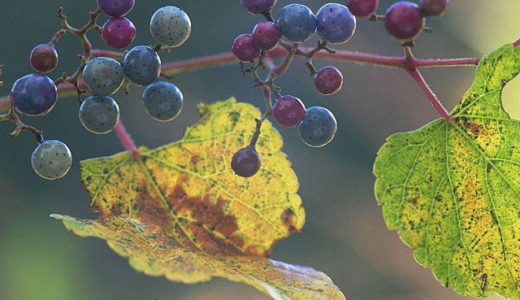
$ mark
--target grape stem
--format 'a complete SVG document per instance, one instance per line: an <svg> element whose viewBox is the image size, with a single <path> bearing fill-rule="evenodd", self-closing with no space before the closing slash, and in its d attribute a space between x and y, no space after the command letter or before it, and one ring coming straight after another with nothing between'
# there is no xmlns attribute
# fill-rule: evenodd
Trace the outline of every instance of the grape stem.
<svg viewBox="0 0 520 300"><path fill-rule="evenodd" d="M427 59L419 59L414 57L410 59L405 56L401 57L382 56L378 55L348 51L336 51L336 53L332 53L326 50L319 50L313 54L313 58L370 65L376 66L402 69L408 72L411 76L426 94L428 98L442 117L446 118L447 113L426 83L422 75L417 69L421 68L442 67L469 66L476 66L482 58ZM162 65L162 74L169 75L228 65L238 62L232 53L227 52L211 55L177 61ZM83 80L77 80L77 86L69 82L63 82L58 85L59 97L71 96L77 93L77 89L84 89L85 87ZM282 45L267 53L266 64L272 69L277 67L272 64L272 59L283 57L287 57L290 51ZM125 53L113 51L93 49L90 57L109 57L120 61L123 57ZM297 47L293 57L301 57L308 58L308 54L316 48ZM0 112L10 110L11 106L11 102L9 96L0 98ZM59 31L51 41L58 40L61 35ZM279 93L278 88L271 83L271 89L274 89L275 93ZM520 39L512 43L515 47L520 45ZM124 127L118 125L118 131L125 132ZM94 24L90 27L99 30ZM123 144L125 148L131 144ZM129 148L134 151L135 146ZM124 134L122 136L130 136Z"/></svg>
<svg viewBox="0 0 520 300"><path fill-rule="evenodd" d="M114 131L119 140L125 149L126 150L130 152L135 156L133 157L137 157L141 156L132 138L120 120L116 126L115 125Z"/></svg>
<svg viewBox="0 0 520 300"><path fill-rule="evenodd" d="M16 126L14 130L8 135L11 138L15 138L20 135L21 131L27 131L33 134L39 143L43 143L44 139L43 138L43 132L34 127L24 124L15 112L14 106L11 100L10 103L10 108L8 112L4 114L0 114L0 121L9 121L13 122Z"/></svg>

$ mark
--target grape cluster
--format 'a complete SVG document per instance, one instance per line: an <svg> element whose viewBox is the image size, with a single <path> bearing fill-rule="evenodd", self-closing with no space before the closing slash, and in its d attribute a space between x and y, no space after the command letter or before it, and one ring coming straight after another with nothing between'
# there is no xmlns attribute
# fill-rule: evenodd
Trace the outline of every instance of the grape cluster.
<svg viewBox="0 0 520 300"><path fill-rule="evenodd" d="M120 62L117 56L107 57L81 56L83 63L75 76L69 77L65 74L59 79L54 81L44 74L55 70L59 62L55 44L58 38L53 38L49 43L37 45L30 54L30 63L36 72L22 77L16 81L11 90L12 107L18 112L28 116L42 116L48 114L53 108L57 100L57 83L67 82L75 85L78 91L78 98L84 91L91 95L80 103L79 119L84 128L93 134L106 134L111 132L119 122L120 113L119 106L112 96L118 92L126 82L146 87L142 97L145 109L152 118L162 122L172 120L180 114L183 104L183 95L179 88L170 82L158 81L161 74L161 60L159 55L161 51L180 46L186 42L191 32L191 23L189 17L182 9L172 6L159 8L152 16L150 22L150 33L159 44L154 47L139 45L128 50ZM125 49L135 40L136 29L132 22L125 17L134 8L135 0L97 0L98 10L109 17L100 30L101 36L107 46L116 49ZM39 137L39 144L32 156L32 166L35 172L43 178L51 180L58 179L66 175L71 166L72 158L70 150L64 143L54 140L46 141ZM81 90L80 78L83 80L86 91Z"/></svg>
<svg viewBox="0 0 520 300"><path fill-rule="evenodd" d="M232 53L240 62L243 73L252 72L255 86L263 88L266 99L270 107L270 94L274 92L276 101L261 120L256 120L261 123L270 114L281 127L296 128L299 136L303 143L311 147L324 147L332 141L337 131L337 122L332 112L321 106L307 108L300 99L292 95L282 95L279 87L274 84L274 80L288 68L293 58L298 55L307 59L306 64L314 78L314 86L321 95L333 95L339 92L343 85L343 74L335 66L325 66L317 70L312 63L312 57L322 49L334 54L327 44L342 44L350 40L356 31L357 19L368 18L372 21L384 21L386 29L391 36L403 43L403 47L412 47L414 41L425 28L426 17L439 17L446 11L449 0L421 0L419 5L408 1L399 1L390 6L383 17L375 14L380 0L346 0L345 5L338 3L328 3L322 6L315 15L308 6L295 3L282 7L276 19L272 15L272 10L277 1L273 0L241 0L241 5L252 15L263 15L267 20L259 23L254 27L252 34L244 33L235 38L232 47ZM236 174L243 177L249 177L258 172L261 163L255 145L260 129L258 125L250 145L238 151L232 159L232 167ZM308 52L299 46L311 38L316 32L320 40L316 48ZM289 53L279 66L274 65L271 55L276 51L285 51ZM266 60L269 64L271 72L265 81L260 80L258 72L261 68L266 68ZM249 69L244 69L244 63L249 63Z"/></svg>
<svg viewBox="0 0 520 300"><path fill-rule="evenodd" d="M338 3L328 3L321 7L315 15L309 7L299 4L290 4L282 8L276 20L271 17L271 10L277 1L261 0L241 0L242 6L252 14L261 14L266 16L267 20L256 25L251 34L243 34L234 39L232 51L236 58L243 63L249 62L253 65L257 63L262 66L265 55L281 46L287 49L291 49L308 40L317 32L322 40L316 50L328 49L326 44L342 44L351 39L356 29L356 16L351 12L349 7ZM272 115L275 121L284 128L296 128L302 141L312 147L324 147L332 141L336 133L337 127L336 120L330 111L320 106L306 108L303 102L298 98L292 95L281 95L272 84L270 88L275 89L276 101L272 108ZM319 93L326 95L332 95L337 93L341 90L343 83L343 75L336 67L328 66L315 70L310 60L313 55L309 55L309 62L314 80L314 84ZM257 173L261 166L260 158L252 141L250 145L238 151L233 157L231 166L237 175L244 177L250 177ZM373 14L376 9L354 3L350 5L357 5L357 11L361 11L366 16Z"/></svg>

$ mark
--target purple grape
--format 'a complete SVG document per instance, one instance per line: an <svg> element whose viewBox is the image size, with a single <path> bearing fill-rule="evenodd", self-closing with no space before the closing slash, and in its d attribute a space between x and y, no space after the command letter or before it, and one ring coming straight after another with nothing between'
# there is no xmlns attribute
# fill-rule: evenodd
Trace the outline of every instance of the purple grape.
<svg viewBox="0 0 520 300"><path fill-rule="evenodd" d="M41 73L47 73L53 71L57 67L58 63L58 54L56 50L52 45L46 44L41 44L34 47L30 55L30 62L32 67L37 71Z"/></svg>
<svg viewBox="0 0 520 300"><path fill-rule="evenodd" d="M331 66L327 66L320 69L315 76L315 85L317 89L321 94L328 95L332 95L337 93L342 88L343 82L343 76L341 72L335 67Z"/></svg>
<svg viewBox="0 0 520 300"><path fill-rule="evenodd" d="M276 103L273 108L273 117L281 126L289 128L296 127L304 119L306 112L305 107L301 100L293 96L286 95L280 98Z"/></svg>
<svg viewBox="0 0 520 300"><path fill-rule="evenodd" d="M136 30L132 22L126 18L122 17L112 17L103 25L102 36L103 39L107 45L115 49L121 49L125 48L131 44L135 38L136 34Z"/></svg>
<svg viewBox="0 0 520 300"><path fill-rule="evenodd" d="M449 0L421 0L420 7L425 16L432 17L438 17L442 15L446 12L449 2Z"/></svg>
<svg viewBox="0 0 520 300"><path fill-rule="evenodd" d="M40 74L29 74L17 80L14 84L11 90L11 95L13 103L17 111L25 115L32 116L42 116L47 114L51 111L55 104L57 99L57 89L55 83L47 76Z"/></svg>
<svg viewBox="0 0 520 300"><path fill-rule="evenodd" d="M251 34L241 34L234 40L232 48L232 53L241 61L251 61L259 57L260 53L259 49L254 45L253 38Z"/></svg>
<svg viewBox="0 0 520 300"><path fill-rule="evenodd" d="M231 166L236 175L243 177L250 177L256 174L260 169L261 165L261 161L259 155L254 147L249 146L240 150L236 153L234 155L232 159Z"/></svg>
<svg viewBox="0 0 520 300"><path fill-rule="evenodd" d="M135 0L97 0L98 6L104 14L113 17L121 17L129 13L133 8L135 4Z"/></svg>
<svg viewBox="0 0 520 300"><path fill-rule="evenodd" d="M364 18L369 17L375 14L377 8L379 3L378 4L379 0L350 0L347 2L347 6L352 14L358 18Z"/></svg>
<svg viewBox="0 0 520 300"><path fill-rule="evenodd" d="M317 27L317 21L316 17L310 9L309 7L299 4L291 4L283 7L278 17L277 24L283 36L292 42L299 43L303 42L310 38L316 31Z"/></svg>
<svg viewBox="0 0 520 300"><path fill-rule="evenodd" d="M246 10L252 14L260 14L268 11L272 9L272 7L276 4L277 0L241 0L241 4Z"/></svg>
<svg viewBox="0 0 520 300"><path fill-rule="evenodd" d="M263 50L269 51L277 47L280 41L281 37L281 33L280 31L273 22L262 22L257 24L254 28L252 35L254 44L255 44L256 48Z"/></svg>
<svg viewBox="0 0 520 300"><path fill-rule="evenodd" d="M309 146L314 147L322 147L330 143L333 139L337 130L337 123L333 114L326 108L315 106L307 109L305 119L297 126L298 133L303 142Z"/></svg>
<svg viewBox="0 0 520 300"><path fill-rule="evenodd" d="M426 24L421 10L417 4L406 1L401 1L396 3L395 3L386 11L385 20L385 26L389 34L390 34L395 38L402 41L413 41L421 32Z"/></svg>
<svg viewBox="0 0 520 300"><path fill-rule="evenodd" d="M335 3L328 3L321 7L316 16L317 20L317 29L321 37L328 42L339 44L344 43L352 37L356 28L356 18L352 15L347 7L343 5Z"/></svg>

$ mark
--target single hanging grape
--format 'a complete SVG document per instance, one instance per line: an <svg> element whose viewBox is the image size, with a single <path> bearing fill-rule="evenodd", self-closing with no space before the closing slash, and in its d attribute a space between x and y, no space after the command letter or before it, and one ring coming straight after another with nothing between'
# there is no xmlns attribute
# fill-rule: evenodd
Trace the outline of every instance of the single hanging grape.
<svg viewBox="0 0 520 300"><path fill-rule="evenodd" d="M255 148L255 147L248 146L248 147L242 149L235 153L232 159L231 166L236 175L240 176L245 178L254 176L259 171L261 166L261 162L260 157Z"/></svg>
<svg viewBox="0 0 520 300"><path fill-rule="evenodd" d="M306 112L305 106L301 100L293 96L286 95L280 98L276 103L273 108L273 117L281 126L289 128L296 127L304 119Z"/></svg>
<svg viewBox="0 0 520 300"><path fill-rule="evenodd" d="M102 32L102 37L106 44L111 47L115 49L121 49L125 48L131 44L135 38L136 34L136 29L131 21L123 17L112 17L103 25Z"/></svg>
<svg viewBox="0 0 520 300"><path fill-rule="evenodd" d="M259 49L255 45L251 34L242 34L235 39L232 46L232 53L241 61L251 61L259 57L260 53Z"/></svg>
<svg viewBox="0 0 520 300"><path fill-rule="evenodd" d="M307 6L299 4L291 4L283 7L278 17L277 24L283 36L292 42L299 43L303 42L310 38L316 31L317 27L317 18Z"/></svg>
<svg viewBox="0 0 520 300"><path fill-rule="evenodd" d="M304 143L311 147L323 147L332 141L337 131L337 122L333 114L326 108L315 106L307 109L305 118L298 126L297 130L300 137Z"/></svg>
<svg viewBox="0 0 520 300"><path fill-rule="evenodd" d="M48 114L53 108L57 100L57 89L55 83L47 76L40 74L29 74L17 80L14 84L11 90L11 96L15 109L22 114L30 116L42 116Z"/></svg>
<svg viewBox="0 0 520 300"><path fill-rule="evenodd" d="M174 6L168 6L158 9L152 16L150 23L150 30L154 39L163 44L172 47L178 47L185 43L191 34L191 22L189 17L184 10Z"/></svg>
<svg viewBox="0 0 520 300"><path fill-rule="evenodd" d="M176 118L181 112L183 105L183 96L178 87L171 83L167 82L157 82L148 86L143 93L143 100L146 110L153 119L164 122L170 121Z"/></svg>
<svg viewBox="0 0 520 300"><path fill-rule="evenodd" d="M328 3L321 7L316 16L317 20L317 29L321 37L328 42L339 44L348 41L354 34L356 27L356 18L351 13L347 7L343 5L335 3Z"/></svg>
<svg viewBox="0 0 520 300"><path fill-rule="evenodd" d="M83 101L79 111L79 118L82 125L90 132L96 134L106 134L111 132L115 127L119 121L120 112L117 104L114 99L108 96L92 96Z"/></svg>
<svg viewBox="0 0 520 300"><path fill-rule="evenodd" d="M347 6L352 14L358 18L364 18L369 17L375 14L377 8L379 3L378 4L379 0L350 0L347 2Z"/></svg>
<svg viewBox="0 0 520 300"><path fill-rule="evenodd" d="M315 76L315 85L317 89L321 94L326 95L331 95L335 94L341 90L343 83L343 76L341 72L335 67L331 66L327 66L320 69Z"/></svg>
<svg viewBox="0 0 520 300"><path fill-rule="evenodd" d="M121 17L129 13L133 8L135 4L135 0L97 0L98 6L104 14L113 17Z"/></svg>
<svg viewBox="0 0 520 300"><path fill-rule="evenodd" d="M425 16L430 17L438 17L442 15L446 12L449 2L449 0L421 0L420 7Z"/></svg>
<svg viewBox="0 0 520 300"><path fill-rule="evenodd" d="M34 47L30 55L30 62L32 67L38 72L43 73L47 73L53 71L57 67L58 63L58 54L56 50L52 45L46 44L41 44Z"/></svg>
<svg viewBox="0 0 520 300"><path fill-rule="evenodd" d="M273 22L262 22L257 24L254 28L252 36L253 42L255 46L259 49L268 51L272 50L277 47L280 41L281 37L281 33L280 31Z"/></svg>
<svg viewBox="0 0 520 300"><path fill-rule="evenodd" d="M387 11L385 17L385 26L388 32L395 38L405 42L414 40L422 31L425 25L425 20L422 12L418 5L414 3L406 1L401 1L393 4Z"/></svg>
<svg viewBox="0 0 520 300"><path fill-rule="evenodd" d="M38 145L32 154L31 159L32 167L36 174L45 179L50 180L55 180L64 177L68 172L72 164L72 155L68 147L62 142L55 140L48 140Z"/></svg>
<svg viewBox="0 0 520 300"><path fill-rule="evenodd" d="M83 71L83 78L90 91L99 96L107 96L112 95L118 91L123 84L124 74L123 69L120 63L112 58L104 57L96 57L87 63Z"/></svg>
<svg viewBox="0 0 520 300"><path fill-rule="evenodd" d="M252 14L260 14L268 11L272 9L275 4L276 4L277 0L241 0L241 4L246 10Z"/></svg>
<svg viewBox="0 0 520 300"><path fill-rule="evenodd" d="M144 86L148 85L155 81L159 77L161 70L161 61L159 55L155 51L155 50L147 46L136 46L127 53L123 61L124 73L127 77L129 79L136 84Z"/></svg>

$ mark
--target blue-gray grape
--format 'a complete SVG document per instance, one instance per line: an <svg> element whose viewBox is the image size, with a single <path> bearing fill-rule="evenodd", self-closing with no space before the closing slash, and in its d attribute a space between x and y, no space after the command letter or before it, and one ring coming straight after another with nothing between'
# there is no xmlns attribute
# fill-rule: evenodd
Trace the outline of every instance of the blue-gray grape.
<svg viewBox="0 0 520 300"><path fill-rule="evenodd" d="M118 106L114 99L108 96L91 96L82 103L79 113L79 118L85 129L95 134L106 134L111 132L118 123L120 114Z"/></svg>
<svg viewBox="0 0 520 300"><path fill-rule="evenodd" d="M62 142L55 140L50 140L39 144L32 154L31 159L32 167L36 174L45 179L50 180L55 180L64 177L70 169L72 162L72 155L68 147Z"/></svg>
<svg viewBox="0 0 520 300"><path fill-rule="evenodd" d="M316 32L317 26L317 21L316 17L313 13L307 6L299 4L291 4L284 7L279 14L277 24L283 36L290 41L299 43L305 41L310 38L312 34Z"/></svg>
<svg viewBox="0 0 520 300"><path fill-rule="evenodd" d="M14 84L11 90L11 96L15 109L22 114L32 116L42 116L48 114L53 108L57 99L57 89L55 83L47 76L40 74L29 74L17 80Z"/></svg>
<svg viewBox="0 0 520 300"><path fill-rule="evenodd" d="M143 101L147 112L156 120L165 122L170 121L177 117L181 112L183 105L183 95L176 85L166 82L158 82L148 86L143 93Z"/></svg>
<svg viewBox="0 0 520 300"><path fill-rule="evenodd" d="M83 77L88 88L93 94L101 96L108 96L112 95L118 91L122 85L124 77L123 69L120 63L112 58L102 57L98 57L89 61L86 65L83 72Z"/></svg>
<svg viewBox="0 0 520 300"><path fill-rule="evenodd" d="M173 47L178 47L185 43L189 37L191 32L191 22L189 17L184 10L174 6L167 6L159 9L152 16L150 23L150 30L154 39L165 45Z"/></svg>
<svg viewBox="0 0 520 300"><path fill-rule="evenodd" d="M328 3L321 7L316 16L317 18L317 29L321 37L325 40L332 43L344 43L352 37L356 28L356 19L346 6L336 3Z"/></svg>
<svg viewBox="0 0 520 300"><path fill-rule="evenodd" d="M298 133L303 142L309 146L314 147L323 147L332 141L337 131L337 122L333 114L326 108L318 106L307 108L305 117L301 123L297 126Z"/></svg>
<svg viewBox="0 0 520 300"><path fill-rule="evenodd" d="M151 48L147 46L136 46L129 51L126 55L123 62L124 72L128 79L139 85L145 86L150 84L156 80L159 76L161 71L161 61L159 55Z"/></svg>

